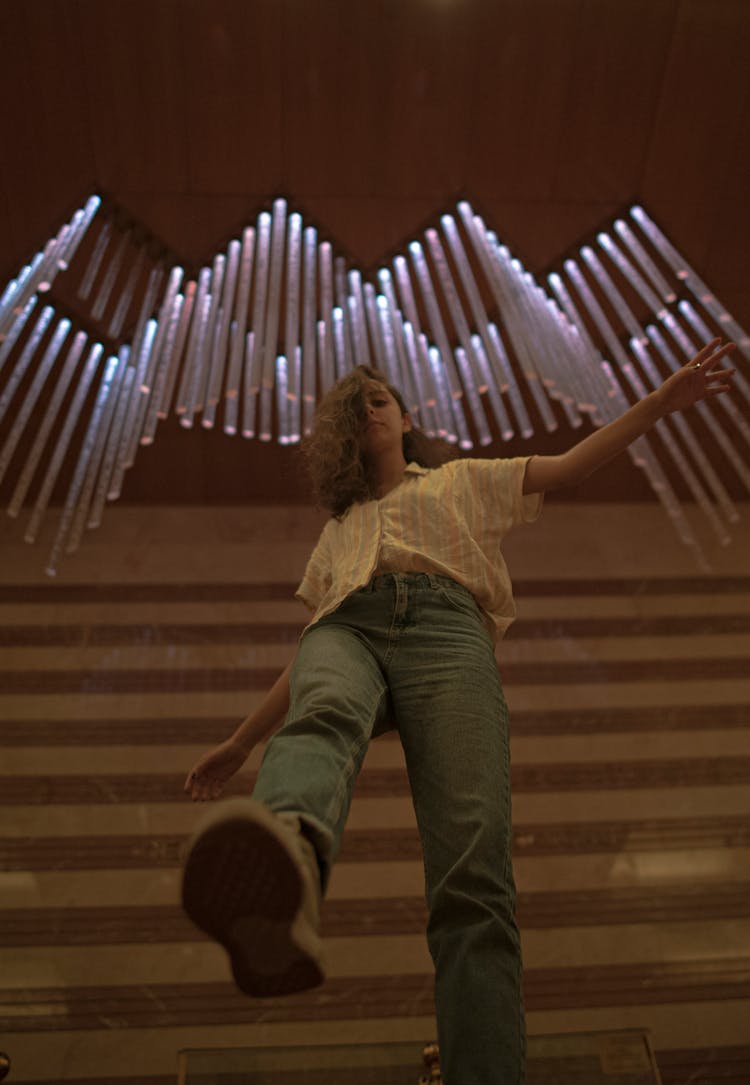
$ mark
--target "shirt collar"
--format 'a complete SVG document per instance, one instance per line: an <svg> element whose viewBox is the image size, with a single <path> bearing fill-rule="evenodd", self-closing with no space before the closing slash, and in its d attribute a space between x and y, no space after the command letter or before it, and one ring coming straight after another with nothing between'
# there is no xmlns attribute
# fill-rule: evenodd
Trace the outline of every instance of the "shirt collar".
<svg viewBox="0 0 750 1085"><path fill-rule="evenodd" d="M411 460L406 467L404 473L420 475L428 474L430 469L422 466Z"/></svg>

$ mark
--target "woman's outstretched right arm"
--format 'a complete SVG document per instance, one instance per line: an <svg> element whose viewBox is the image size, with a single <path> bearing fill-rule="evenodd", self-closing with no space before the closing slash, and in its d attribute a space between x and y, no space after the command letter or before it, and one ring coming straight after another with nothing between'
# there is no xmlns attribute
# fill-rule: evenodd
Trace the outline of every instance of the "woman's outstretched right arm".
<svg viewBox="0 0 750 1085"><path fill-rule="evenodd" d="M289 706L289 675L293 660L286 667L261 703L237 728L231 737L200 758L188 775L184 787L185 791L195 802L218 798L227 782L243 765L254 746L282 723Z"/></svg>

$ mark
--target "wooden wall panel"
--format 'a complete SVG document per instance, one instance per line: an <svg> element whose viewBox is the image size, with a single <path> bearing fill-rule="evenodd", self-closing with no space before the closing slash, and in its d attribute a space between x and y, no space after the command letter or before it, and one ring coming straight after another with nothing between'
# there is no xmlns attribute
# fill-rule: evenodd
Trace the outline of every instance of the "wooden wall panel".
<svg viewBox="0 0 750 1085"><path fill-rule="evenodd" d="M181 26L186 84L182 115L188 146L190 191L206 194L234 194L262 190L272 194L284 183L281 167L283 108L283 41L281 33L282 7L276 0L248 3L243 0L218 0L209 4L189 0L181 6Z"/></svg>
<svg viewBox="0 0 750 1085"><path fill-rule="evenodd" d="M642 163L648 150L651 133L650 120L658 106L676 6L674 0L636 0L627 4L600 3L596 0L583 0L580 17L570 55L573 75L565 104L554 188L556 197L569 200L592 199L627 201L638 191Z"/></svg>
<svg viewBox="0 0 750 1085"><path fill-rule="evenodd" d="M743 108L748 92L748 54L750 50L750 10L742 0L723 0L710 4L695 0L684 0L679 6L674 38L666 67L659 110L654 119L648 157L645 163L641 183L643 198L659 211L663 228L675 239L684 238L683 246L697 263L702 264L711 239L715 215L731 173L742 134Z"/></svg>
<svg viewBox="0 0 750 1085"><path fill-rule="evenodd" d="M299 192L369 196L387 194L389 198L410 199L418 196L438 201L446 191L455 191L463 184L473 62L474 20L472 9L421 2L407 5L392 2L349 5L331 3L313 6L295 1L287 6L285 88L285 158L291 190Z"/></svg>
<svg viewBox="0 0 750 1085"><path fill-rule="evenodd" d="M141 0L125 3L98 4L95 0L79 0L77 32L81 35L83 62L88 94L89 138L94 151L97 182L118 197L130 190L184 191L186 187L186 135L187 119L185 113L186 77L179 53L179 35L183 6L174 0L154 4ZM159 224L151 224L157 233Z"/></svg>
<svg viewBox="0 0 750 1085"><path fill-rule="evenodd" d="M11 221L9 248L0 240L0 271L17 272L17 258L11 261L11 254L20 251L22 262L43 246L72 210L82 189L93 183L94 169L87 125L87 96L82 76L75 15L69 4L50 2L34 5L3 5L0 14L0 39L4 44L0 80L0 92L3 102L3 172Z"/></svg>
<svg viewBox="0 0 750 1085"><path fill-rule="evenodd" d="M580 0L546 1L532 5L518 3L485 6L475 62L475 90L467 119L472 129L466 179L467 192L498 199L540 202L551 197L553 191L556 165L565 126L565 105L570 83L575 77L573 66L574 44L579 31Z"/></svg>

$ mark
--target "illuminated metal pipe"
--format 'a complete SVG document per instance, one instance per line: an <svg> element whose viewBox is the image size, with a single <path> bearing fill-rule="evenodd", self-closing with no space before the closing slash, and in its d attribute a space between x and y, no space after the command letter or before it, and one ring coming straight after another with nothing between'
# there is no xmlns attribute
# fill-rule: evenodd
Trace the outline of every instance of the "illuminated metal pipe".
<svg viewBox="0 0 750 1085"><path fill-rule="evenodd" d="M194 415L204 410L208 393L208 384L215 345L219 311L221 306L222 290L226 268L226 259L223 254L218 254L213 261L210 292L207 296L209 304L204 331L201 339L196 368L187 408L187 414Z"/></svg>
<svg viewBox="0 0 750 1085"><path fill-rule="evenodd" d="M542 290L538 288L532 276L524 271L520 262L511 259L507 249L503 249L505 258L518 276L518 288L517 295L520 317L527 328L527 346L534 368L548 396L558 401L571 427L576 428L582 424L575 406L575 397L569 390L571 381L569 372L563 372L564 351L565 341L549 310L549 300Z"/></svg>
<svg viewBox="0 0 750 1085"><path fill-rule="evenodd" d="M677 276L695 296L698 301L737 343L738 347L745 357L750 359L750 336L735 320L683 256L674 247L659 228L640 206L633 206L630 213L654 246L672 268Z"/></svg>
<svg viewBox="0 0 750 1085"><path fill-rule="evenodd" d="M164 419L168 417L177 382L177 378L193 314L197 285L196 281L191 281L186 284L184 297L181 304L177 329L173 345L166 348L169 353L168 368L164 388L159 401L157 413L159 418ZM179 405L175 404L175 413L180 413Z"/></svg>
<svg viewBox="0 0 750 1085"><path fill-rule="evenodd" d="M601 357L590 336L586 324L574 303L560 275L555 273L548 275L548 281L563 310L567 316L571 326L577 330L580 346L580 359L581 383L584 390L578 408L591 414L593 419L600 425L599 416L608 396L606 380L600 366Z"/></svg>
<svg viewBox="0 0 750 1085"><path fill-rule="evenodd" d="M400 301L399 307L405 315L406 320L412 328L418 342L422 334L422 330L407 264L404 256L396 256L393 261L395 276L395 281ZM379 275L382 288L383 271Z"/></svg>
<svg viewBox="0 0 750 1085"><path fill-rule="evenodd" d="M0 334L4 339L15 318L23 312L31 298L40 292L40 279L49 263L50 254L54 255L55 247L55 239L48 242L43 252L37 255L28 267L28 271L24 268L16 281L16 288L6 304L5 313L0 326Z"/></svg>
<svg viewBox="0 0 750 1085"><path fill-rule="evenodd" d="M709 328L696 311L689 301L683 300L678 305L678 310L688 323L698 334L702 343L707 343L715 337ZM750 404L750 384L742 372L736 371L732 381L733 386L742 397ZM730 359L726 364L732 364Z"/></svg>
<svg viewBox="0 0 750 1085"><path fill-rule="evenodd" d="M280 312L280 291L284 262L286 219L286 200L277 198L273 205L268 303L266 326L262 339L263 357L261 385L269 390L273 388L275 373L275 363ZM261 396L261 440L270 440L270 400L268 396ZM258 337L258 329L254 328Z"/></svg>
<svg viewBox="0 0 750 1085"><path fill-rule="evenodd" d="M0 482L4 476L19 440L71 327L71 321L64 319L59 321L20 408L15 414L13 425L0 452ZM0 398L0 420L3 416L25 372L54 313L51 307L45 307L40 316L31 338L28 342Z"/></svg>
<svg viewBox="0 0 750 1085"><path fill-rule="evenodd" d="M454 426L457 433L449 432L447 436L448 441L457 437L459 448L470 449L473 445L467 426L460 397L448 396ZM428 356L436 384L442 391L441 398L444 398L448 390L448 379L442 357L437 347L428 347L426 338L423 334L420 338L422 349L427 351Z"/></svg>
<svg viewBox="0 0 750 1085"><path fill-rule="evenodd" d="M288 388L287 369L287 359L281 355L276 358L276 378L275 382L277 399L277 415L279 434L279 444L286 445L290 443L289 401L287 397Z"/></svg>
<svg viewBox="0 0 750 1085"><path fill-rule="evenodd" d="M127 279L110 322L108 331L110 336L114 338L119 337L134 296L136 287L140 279L146 263L146 247L139 246L135 258L130 268Z"/></svg>
<svg viewBox="0 0 750 1085"><path fill-rule="evenodd" d="M485 446L491 443L492 438L482 406L468 358L462 347L457 347L455 351L456 363L462 378L472 416L479 436L480 445Z"/></svg>
<svg viewBox="0 0 750 1085"><path fill-rule="evenodd" d="M150 444L154 438L158 419L166 417L162 410L168 382L174 381L174 355L177 343L181 321L184 310L185 296L178 293L173 299L171 311L166 320L166 333L160 355L158 367L154 379L153 388L148 407L147 415L141 438L141 444ZM172 391L171 386L166 398L168 403Z"/></svg>
<svg viewBox="0 0 750 1085"><path fill-rule="evenodd" d="M31 543L35 541L39 529L76 425L87 394L96 372L103 350L101 343L94 343L91 348L82 373L78 382L73 400L68 410L62 430L56 440L53 453L24 535L25 542Z"/></svg>
<svg viewBox="0 0 750 1085"><path fill-rule="evenodd" d="M469 204L462 200L458 206L459 213L496 303L505 320L509 313L509 299L505 295L505 285L498 272L489 235L480 216L474 214ZM525 438L533 434L533 428L518 388L502 341L495 325L491 323L488 327L488 332L493 344L495 357L508 386L508 394L522 434ZM545 399L540 393L536 380L530 388L536 401L540 402L546 427L557 425ZM508 323L509 334L511 329Z"/></svg>
<svg viewBox="0 0 750 1085"><path fill-rule="evenodd" d="M741 457L729 438L725 428L716 419L708 403L701 401L694 405L727 459L731 464L748 491L750 491L750 468ZM672 372L676 372L682 365L667 344L659 329L651 325L647 329L650 338L666 365ZM731 513L727 513L729 520L733 519Z"/></svg>
<svg viewBox="0 0 750 1085"><path fill-rule="evenodd" d="M240 241L232 240L228 247L222 288L221 301L217 314L213 347L210 358L210 364L207 382L207 391L202 420L203 428L210 428L214 425L216 413L221 396L228 354L229 333L232 313L236 292L241 250Z"/></svg>
<svg viewBox="0 0 750 1085"><path fill-rule="evenodd" d="M142 369L139 364L139 388L133 392L134 403L132 416L128 420L129 435L124 455L123 467L129 467L133 464L140 438L141 427L145 418L145 404L142 412L140 408L140 398L147 394L147 389L143 387L148 371L148 354L142 355L142 348L148 324L152 317L164 272L164 267L160 265L153 268L150 273L145 293L141 305L131 346L133 356L139 359L144 358L144 364Z"/></svg>
<svg viewBox="0 0 750 1085"><path fill-rule="evenodd" d="M258 393L259 389L248 385L245 389L245 394L243 406L242 436L247 439L255 437L255 424ZM246 359L255 357L255 332L251 331L246 336Z"/></svg>
<svg viewBox="0 0 750 1085"><path fill-rule="evenodd" d="M185 363L183 367L175 411L180 416L180 424L189 429L193 424L193 394L192 389L198 378L197 371L200 357L202 341L204 337L210 304L209 288L211 275L209 268L202 268L199 273L197 289L193 308Z"/></svg>
<svg viewBox="0 0 750 1085"><path fill-rule="evenodd" d="M648 340L640 323L604 268L593 249L589 246L583 246L580 251L581 255L609 300L623 324L624 328L629 332L631 338L637 338L644 346Z"/></svg>
<svg viewBox="0 0 750 1085"><path fill-rule="evenodd" d="M285 313L285 347L284 356L287 361L288 394L293 400L302 395L299 381L299 374L295 361L299 344L301 271L302 217L294 212L289 218L287 242Z"/></svg>
<svg viewBox="0 0 750 1085"><path fill-rule="evenodd" d="M356 270L351 270L348 277L350 298L354 301L353 318L353 337L356 348L357 364L372 366L368 342L366 302L360 272ZM370 288L370 296L374 302L375 291L371 284L367 284ZM377 313L377 303L375 307Z"/></svg>
<svg viewBox="0 0 750 1085"><path fill-rule="evenodd" d="M334 350L336 370L336 379L339 380L345 376L348 370L346 353L345 352L343 311L337 306L335 306L332 313L333 332L334 340Z"/></svg>
<svg viewBox="0 0 750 1085"><path fill-rule="evenodd" d="M441 225L445 235L470 305L475 326L484 349L481 354L475 349L475 355L482 370L486 365L487 371L483 378L490 388L495 385L498 395L508 390L508 381L501 358L496 349L496 339L491 333L491 323L481 298L477 282L470 265L455 219L449 215L442 215ZM463 201L464 215L470 218L474 214L469 204ZM501 425L501 431L513 433L509 418L507 424ZM504 406L500 405L500 412L507 417ZM493 407L495 414L499 421L498 410Z"/></svg>
<svg viewBox="0 0 750 1085"><path fill-rule="evenodd" d="M341 257L337 257L334 262L336 307L341 312L341 326L339 332L341 342L344 372L348 372L353 368L354 358L348 301L346 261Z"/></svg>
<svg viewBox="0 0 750 1085"><path fill-rule="evenodd" d="M737 406L733 399L728 396L717 396L715 400L716 410L723 410L729 417L741 437L750 445L750 425ZM689 336L672 314L668 314L662 322L680 348L687 359L695 355L696 349ZM703 334L703 343L711 337L705 324L695 315L695 310L689 309L693 318L687 320L691 328L698 330L699 334ZM683 308L682 315L686 317L686 312Z"/></svg>
<svg viewBox="0 0 750 1085"><path fill-rule="evenodd" d="M35 288L40 292L48 292L51 288L52 284L60 269L65 266L64 255L67 248L68 235L71 229L71 224L64 224L45 251L45 258L39 270L39 277Z"/></svg>
<svg viewBox="0 0 750 1085"><path fill-rule="evenodd" d="M72 553L79 547L92 505L97 479L103 472L108 441L114 422L116 408L127 367L128 352L126 347L121 347L119 356L113 356L115 364L111 379L107 382L106 372L104 382L108 384L105 401L98 425L86 472L86 476L70 530L66 548L66 553Z"/></svg>
<svg viewBox="0 0 750 1085"><path fill-rule="evenodd" d="M93 194L87 201L83 208L76 212L71 221L71 229L68 235L65 249L61 256L61 270L67 269L72 261L82 240L101 205L101 198Z"/></svg>
<svg viewBox="0 0 750 1085"><path fill-rule="evenodd" d="M442 318L423 249L419 242L414 241L409 245L408 250L426 310L433 341L440 353L451 394L455 399L464 393L459 382L451 347ZM408 269L405 260L400 271L399 285L408 278Z"/></svg>
<svg viewBox="0 0 750 1085"><path fill-rule="evenodd" d="M465 372L461 369L463 383L466 388L466 379L470 377L472 382L480 393L487 391L487 386L484 382L484 375L481 371L475 356L471 340L471 334L448 263L437 230L427 229L425 235L441 289L456 332L464 352L464 362L468 362L469 367Z"/></svg>
<svg viewBox="0 0 750 1085"><path fill-rule="evenodd" d="M19 314L13 312L13 301L18 289L18 278L10 280L6 286L0 299L0 344L5 340L6 334L4 330L7 325L5 319L7 315L12 313L12 320L8 321L8 324L15 323ZM30 273L30 267L27 265L20 274L26 273ZM36 303L36 296L30 300Z"/></svg>
<svg viewBox="0 0 750 1085"><path fill-rule="evenodd" d="M425 388L425 372L419 356L417 344L413 330L408 322L404 322L394 334L394 341L397 351L401 347L407 360L407 364L415 376L415 382L418 388ZM429 401L420 396L420 417L421 423L428 436L440 435L448 440L448 430L442 422L439 413L436 400Z"/></svg>
<svg viewBox="0 0 750 1085"><path fill-rule="evenodd" d="M617 219L614 224L614 229L643 271L664 304L670 304L677 300L677 294L657 266L630 227L628 223L621 219ZM658 315L663 305L659 304L654 309L654 313Z"/></svg>
<svg viewBox="0 0 750 1085"><path fill-rule="evenodd" d="M290 426L289 439L290 443L296 443L300 441L302 425L301 414L302 396L298 394L292 397L288 397L290 402L289 409L289 422ZM302 347L298 344L295 348L292 368L294 375L293 379L296 388L301 389Z"/></svg>
<svg viewBox="0 0 750 1085"><path fill-rule="evenodd" d="M158 410L161 400L161 393L165 378L165 370L169 362L169 356L166 350L170 334L173 341L176 330L175 302L185 272L179 267L174 267L170 273L167 286L157 320L157 329L155 339L148 366L143 379L143 387L146 401L143 405L145 419L138 424L141 435L140 439L143 444L150 444L155 433Z"/></svg>
<svg viewBox="0 0 750 1085"><path fill-rule="evenodd" d="M405 340L407 323L411 334L416 337L414 327L409 321L405 322L401 309L399 309L393 282L389 268L382 268L378 273L378 280L382 294L379 295L378 304L381 314L385 313L390 321L395 353L386 355L386 365L384 371L391 384L401 388L402 375L415 367L417 362L412 363Z"/></svg>
<svg viewBox="0 0 750 1085"><path fill-rule="evenodd" d="M543 388L534 359L529 349L522 321L522 312L519 305L518 296L521 286L511 264L505 257L507 250L499 246L493 234L488 232L485 238L489 260L490 273L495 284L497 300L516 355L530 392L539 412L546 430L551 433L559 427Z"/></svg>
<svg viewBox="0 0 750 1085"><path fill-rule="evenodd" d="M34 442L19 476L7 511L10 516L17 517L20 511L53 427L57 419L61 406L79 362L87 341L86 332L79 331L74 337L51 397L48 403L40 424L36 430Z"/></svg>
<svg viewBox="0 0 750 1085"><path fill-rule="evenodd" d="M136 360L136 378L131 392L120 446L110 489L110 493L120 494L125 470L133 464L138 444L137 422L140 411L141 400L145 398L142 388L143 379L148 366L148 360L155 336L156 324L155 320L148 320L141 342L141 348Z"/></svg>
<svg viewBox="0 0 750 1085"><path fill-rule="evenodd" d="M363 360L362 341L361 333L358 327L361 314L358 311L358 301L355 295L349 294L345 298L347 319L345 323L351 330L352 360L353 366L365 364Z"/></svg>
<svg viewBox="0 0 750 1085"><path fill-rule="evenodd" d="M569 279L574 286L585 307L599 330L611 355L621 368L629 364L629 358L619 341L604 313L575 261L570 259L565 262L564 267Z"/></svg>
<svg viewBox="0 0 750 1085"><path fill-rule="evenodd" d="M369 330L369 340L372 344L374 356L374 365L379 371L388 373L388 361L384 347L380 327L379 302L375 287L368 282L364 285L365 321L365 330ZM394 379L402 370L398 365L394 371ZM373 361L371 357L368 364L373 365Z"/></svg>
<svg viewBox="0 0 750 1085"><path fill-rule="evenodd" d="M597 242L623 276L653 313L657 316L666 311L665 304L649 284L646 279L625 255L621 249L607 233L603 231L597 235Z"/></svg>
<svg viewBox="0 0 750 1085"><path fill-rule="evenodd" d="M247 339L248 351L246 357L245 382L245 399L243 421L243 435L254 431L255 397L260 387L262 378L262 356L265 332L266 299L268 290L269 276L272 220L268 212L262 212L257 221L257 256L251 329L252 339Z"/></svg>
<svg viewBox="0 0 750 1085"><path fill-rule="evenodd" d="M393 371L392 382L401 392L408 410L416 419L427 402L428 398L423 385L423 370L419 364L412 365L406 351L402 315L399 310L393 311L386 296L382 294L376 296L374 287L368 285L367 297L371 300L376 313L380 334L372 336L378 348L378 367L383 371L384 365L381 356L384 360L387 353L390 361L385 367L385 372ZM390 342L392 349L386 352L385 342Z"/></svg>
<svg viewBox="0 0 750 1085"><path fill-rule="evenodd" d="M239 414L239 390L235 389L231 391L227 388L224 407L224 424L223 426L225 434L232 436L236 435L237 431ZM230 342L229 347L232 357L236 354L236 343L238 339L236 322L232 321L230 328Z"/></svg>
<svg viewBox="0 0 750 1085"><path fill-rule="evenodd" d="M121 442L128 406L135 382L136 372L135 367L128 364L130 356L129 348L125 346L120 349L120 358L125 360L126 366L115 407L115 412L110 433L108 437L101 471L96 486L86 525L91 529L100 526L106 499L116 500L119 495L116 491L109 492L115 475L117 455Z"/></svg>
<svg viewBox="0 0 750 1085"><path fill-rule="evenodd" d="M25 283L33 273L34 269L41 261L43 253L38 253L30 264L23 266L16 279L12 279L7 285L2 297L2 302L0 306L0 342L6 337L7 330L17 316L24 312L25 306L18 304Z"/></svg>
<svg viewBox="0 0 750 1085"><path fill-rule="evenodd" d="M272 408L273 386L262 382L259 394L260 408L260 417L258 437L262 441L266 442L271 440L272 436Z"/></svg>
<svg viewBox="0 0 750 1085"><path fill-rule="evenodd" d="M112 236L112 222L106 218L103 222L92 253L78 289L78 297L82 300L87 300L90 294Z"/></svg>
<svg viewBox="0 0 750 1085"><path fill-rule="evenodd" d="M642 436L628 446L627 452L634 464L643 470L655 494L673 523L682 542L691 550L698 565L708 573L711 569L699 542L682 510L679 501L646 436ZM611 418L615 418L627 411L629 404L608 362L602 362L602 370L610 386L610 404Z"/></svg>
<svg viewBox="0 0 750 1085"><path fill-rule="evenodd" d="M378 295L376 299L376 308L380 333L375 342L381 347L384 364L379 364L377 368L385 373L390 383L400 388L400 367L391 315L387 299L384 295Z"/></svg>
<svg viewBox="0 0 750 1085"><path fill-rule="evenodd" d="M5 364L37 304L37 296L33 296L29 301L21 313L17 315L10 327L0 347L0 373Z"/></svg>
<svg viewBox="0 0 750 1085"><path fill-rule="evenodd" d="M501 395L490 371L490 364L484 349L483 342L480 335L476 334L472 337L474 350L481 370L487 373L486 382L488 395L501 437L505 442L513 438L514 432L509 416L502 401Z"/></svg>
<svg viewBox="0 0 750 1085"><path fill-rule="evenodd" d="M708 486L713 489L713 481L718 481L711 469L702 456L696 457L694 452L696 439L686 420L676 413L670 420L660 419L655 428L677 464L696 502L708 520L721 544L728 545L730 538L709 497L684 453L672 435L669 422L675 426L693 460ZM652 389L660 387L662 381L647 351L639 340L633 338L630 344L634 354L638 359ZM648 394L648 389L644 387L644 394Z"/></svg>
<svg viewBox="0 0 750 1085"><path fill-rule="evenodd" d="M334 306L332 249L330 243L324 242L319 246L320 308L321 317L325 324L325 333L321 342L325 345L325 354L321 354L319 348L320 369L320 390L324 395L335 381L334 354L333 311ZM321 339L319 334L318 341L320 349Z"/></svg>
<svg viewBox="0 0 750 1085"><path fill-rule="evenodd" d="M318 360L316 349L316 276L317 254L317 231L312 227L307 227L304 231L304 256L303 277L304 285L303 318L302 375L303 418L302 429L307 435L311 430L316 394L316 371Z"/></svg>
<svg viewBox="0 0 750 1085"><path fill-rule="evenodd" d="M503 380L499 387L507 393L517 425L523 438L528 439L535 433L519 389L497 326L490 322L488 329L494 348L494 355L498 360Z"/></svg>
<svg viewBox="0 0 750 1085"><path fill-rule="evenodd" d="M114 285L124 262L125 255L130 242L130 230L121 235L113 257L108 264L97 294L91 309L91 315L94 320L100 321L109 302Z"/></svg>
<svg viewBox="0 0 750 1085"><path fill-rule="evenodd" d="M750 426L747 421L731 398L723 395L716 398L715 406L728 415L731 421L746 442L750 445ZM687 360L695 355L695 345L682 327L672 314L667 314L662 322L680 347Z"/></svg>
<svg viewBox="0 0 750 1085"><path fill-rule="evenodd" d="M589 414L596 414L597 409L588 386L583 378L583 362L585 358L585 349L576 326L570 323L555 301L539 291L540 299L547 311L548 333L552 350L559 353L558 370L559 378L569 390L576 409ZM598 358L594 364L598 368Z"/></svg>
<svg viewBox="0 0 750 1085"><path fill-rule="evenodd" d="M397 285L406 307L406 321L398 304L390 271L385 268L378 273L382 291L389 301L392 311L397 317L396 345L408 326L415 335L414 361L412 360L406 339L408 362L399 355L404 373L418 369L423 375L423 386L432 388L437 418L437 432L445 436L446 441L458 441L463 421L463 412L459 411L460 421L454 415L454 400L460 397L460 387L453 363L446 372L442 364L436 368L430 356L430 348L426 337L419 328L419 318L406 263L403 257L397 257L393 264L397 276L402 276ZM408 316L413 313L417 323L412 323Z"/></svg>
<svg viewBox="0 0 750 1085"><path fill-rule="evenodd" d="M228 434L236 434L238 425L240 388L248 384L247 373L243 382L243 359L246 359L245 348L248 310L252 281L256 233L253 227L244 229L240 262L239 281L234 311L234 320L230 324L231 331L230 358L227 377L224 430Z"/></svg>
<svg viewBox="0 0 750 1085"><path fill-rule="evenodd" d="M63 549L74 524L79 504L83 505L85 487L90 475L89 468L92 463L96 464L96 455L101 444L100 431L118 364L117 356L108 359L105 365L100 387L83 442L58 526L58 530L47 561L46 572L50 577L56 575L58 565ZM69 544L68 553L72 549Z"/></svg>
<svg viewBox="0 0 750 1085"><path fill-rule="evenodd" d="M437 393L434 388L432 376L426 355L417 348L413 365L406 349L403 314L398 309L392 310L387 299L384 299L390 322L398 365L397 370L400 376L398 387L403 390L405 401L411 412L423 420L430 418L435 434L439 431L436 406ZM446 410L451 405L447 403Z"/></svg>

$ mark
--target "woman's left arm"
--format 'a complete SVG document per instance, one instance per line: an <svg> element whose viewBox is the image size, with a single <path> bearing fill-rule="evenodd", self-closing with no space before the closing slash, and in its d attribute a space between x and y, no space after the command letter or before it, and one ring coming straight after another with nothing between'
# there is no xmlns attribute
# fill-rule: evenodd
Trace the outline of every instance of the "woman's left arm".
<svg viewBox="0 0 750 1085"><path fill-rule="evenodd" d="M721 360L736 347L731 342L719 347L721 338L709 342L693 359L667 379L659 388L645 397L612 422L602 427L562 454L551 456L533 456L527 464L523 488L525 494L547 491L579 483L627 448L634 441L649 431L660 419L673 412L684 410L699 401L730 390L729 379L736 370L715 368Z"/></svg>

